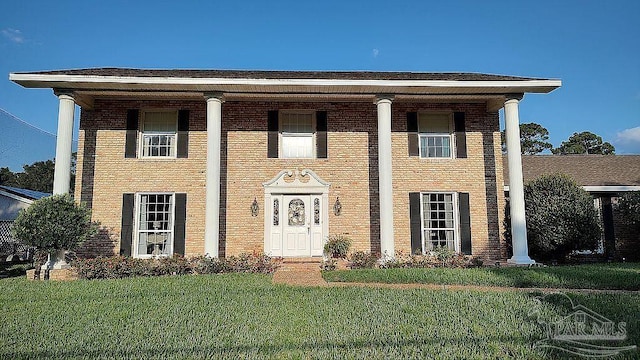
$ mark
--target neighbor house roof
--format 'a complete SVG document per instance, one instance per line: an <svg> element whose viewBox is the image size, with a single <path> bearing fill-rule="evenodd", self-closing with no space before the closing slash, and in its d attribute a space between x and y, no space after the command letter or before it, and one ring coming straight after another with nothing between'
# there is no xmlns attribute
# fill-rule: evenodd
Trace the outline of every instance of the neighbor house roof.
<svg viewBox="0 0 640 360"><path fill-rule="evenodd" d="M640 190L640 155L522 155L523 178L525 182L543 175L559 173L569 175L580 185L591 191L611 191ZM503 158L505 186L509 184L508 162L506 154Z"/></svg>
<svg viewBox="0 0 640 360"><path fill-rule="evenodd" d="M8 186L0 185L0 191L4 192L4 193L16 196L28 200L36 200L40 199L44 197L51 196L51 194L32 190L13 187Z"/></svg>

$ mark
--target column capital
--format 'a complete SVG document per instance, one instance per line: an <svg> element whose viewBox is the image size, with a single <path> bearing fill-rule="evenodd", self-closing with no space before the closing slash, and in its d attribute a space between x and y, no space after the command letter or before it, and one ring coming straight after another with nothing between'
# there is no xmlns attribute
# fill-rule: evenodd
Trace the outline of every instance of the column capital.
<svg viewBox="0 0 640 360"><path fill-rule="evenodd" d="M203 95L206 101L216 101L216 100L222 103L226 102L225 101L225 100L223 92L204 92Z"/></svg>
<svg viewBox="0 0 640 360"><path fill-rule="evenodd" d="M53 91L55 95L59 98L61 98L65 97L75 101L75 96L73 90L68 89L64 89L54 88Z"/></svg>
<svg viewBox="0 0 640 360"><path fill-rule="evenodd" d="M374 102L374 104L385 103L392 103L394 99L394 95L388 94L378 94L375 99Z"/></svg>
<svg viewBox="0 0 640 360"><path fill-rule="evenodd" d="M519 101L523 99L524 95L523 93L513 93L509 94L505 94L505 102L514 100Z"/></svg>

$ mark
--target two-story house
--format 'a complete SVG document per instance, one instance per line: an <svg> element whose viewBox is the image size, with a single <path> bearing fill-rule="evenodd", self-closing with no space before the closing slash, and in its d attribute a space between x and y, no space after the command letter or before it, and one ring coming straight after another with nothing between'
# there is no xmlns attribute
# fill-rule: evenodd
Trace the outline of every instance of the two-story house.
<svg viewBox="0 0 640 360"><path fill-rule="evenodd" d="M142 257L176 254L222 256L254 251L285 257L321 256L325 240L332 234L345 234L353 240L353 249L392 255L396 252L426 252L438 245L486 259L504 259L501 231L504 208L503 174L498 110L504 108L509 154L511 201L514 241L513 263L531 263L527 253L520 153L518 104L525 93L547 93L562 85L559 80L467 73L257 71L207 70L159 70L99 68L9 74L11 80L27 88L52 88L60 100L54 193L68 193L75 104L81 107L75 198L91 206L94 218L105 227L106 237L85 247L84 254L113 253Z"/></svg>

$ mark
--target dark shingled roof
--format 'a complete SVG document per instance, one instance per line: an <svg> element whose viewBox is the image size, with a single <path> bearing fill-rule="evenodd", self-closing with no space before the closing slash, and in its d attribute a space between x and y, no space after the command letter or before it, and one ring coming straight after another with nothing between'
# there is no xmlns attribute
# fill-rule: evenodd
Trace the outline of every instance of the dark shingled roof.
<svg viewBox="0 0 640 360"><path fill-rule="evenodd" d="M51 194L32 190L0 185L0 189L18 196L32 200L36 200L40 199L44 197L51 196Z"/></svg>
<svg viewBox="0 0 640 360"><path fill-rule="evenodd" d="M257 70L213 70L191 69L144 69L122 68L89 68L87 69L77 69L31 72L26 72L21 74L60 75L101 76L136 77L219 78L273 79L330 79L353 80L432 80L455 81L514 81L543 80L547 79L475 73L453 73L407 72L383 72L361 71L289 71Z"/></svg>
<svg viewBox="0 0 640 360"><path fill-rule="evenodd" d="M525 182L546 174L563 173L569 175L579 184L583 186L640 186L640 155L532 155L528 156L522 155L523 177ZM505 186L509 184L507 155L503 156Z"/></svg>

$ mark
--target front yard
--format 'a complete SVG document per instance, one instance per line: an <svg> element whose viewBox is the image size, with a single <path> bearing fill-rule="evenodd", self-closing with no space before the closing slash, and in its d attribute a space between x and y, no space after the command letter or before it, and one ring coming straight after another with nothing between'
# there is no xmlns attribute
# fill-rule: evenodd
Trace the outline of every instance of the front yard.
<svg viewBox="0 0 640 360"><path fill-rule="evenodd" d="M580 289L603 289L640 290L640 263L612 263L610 264L591 264L568 266L534 267L530 268L522 267L490 267L463 269L437 268L422 269L418 268L380 269L367 269L332 271L323 272L323 277L330 282L381 283L413 283L455 285L470 285L487 286L553 288Z"/></svg>
<svg viewBox="0 0 640 360"><path fill-rule="evenodd" d="M56 282L33 282L18 278L0 280L0 306L2 310L3 330L0 334L0 358L14 359L29 358L84 359L103 358L374 358L545 358L544 354L533 348L534 343L544 337L544 329L538 320L555 318L571 309L565 300L551 298L543 302L537 314L531 313L538 302L534 293L518 292L437 291L421 289L406 290L350 287L303 288L272 284L270 275L225 274L221 275L179 276L91 281ZM572 300L616 322L625 322L629 339L615 346L640 344L640 294L569 294ZM627 352L625 356L636 357L638 352Z"/></svg>

